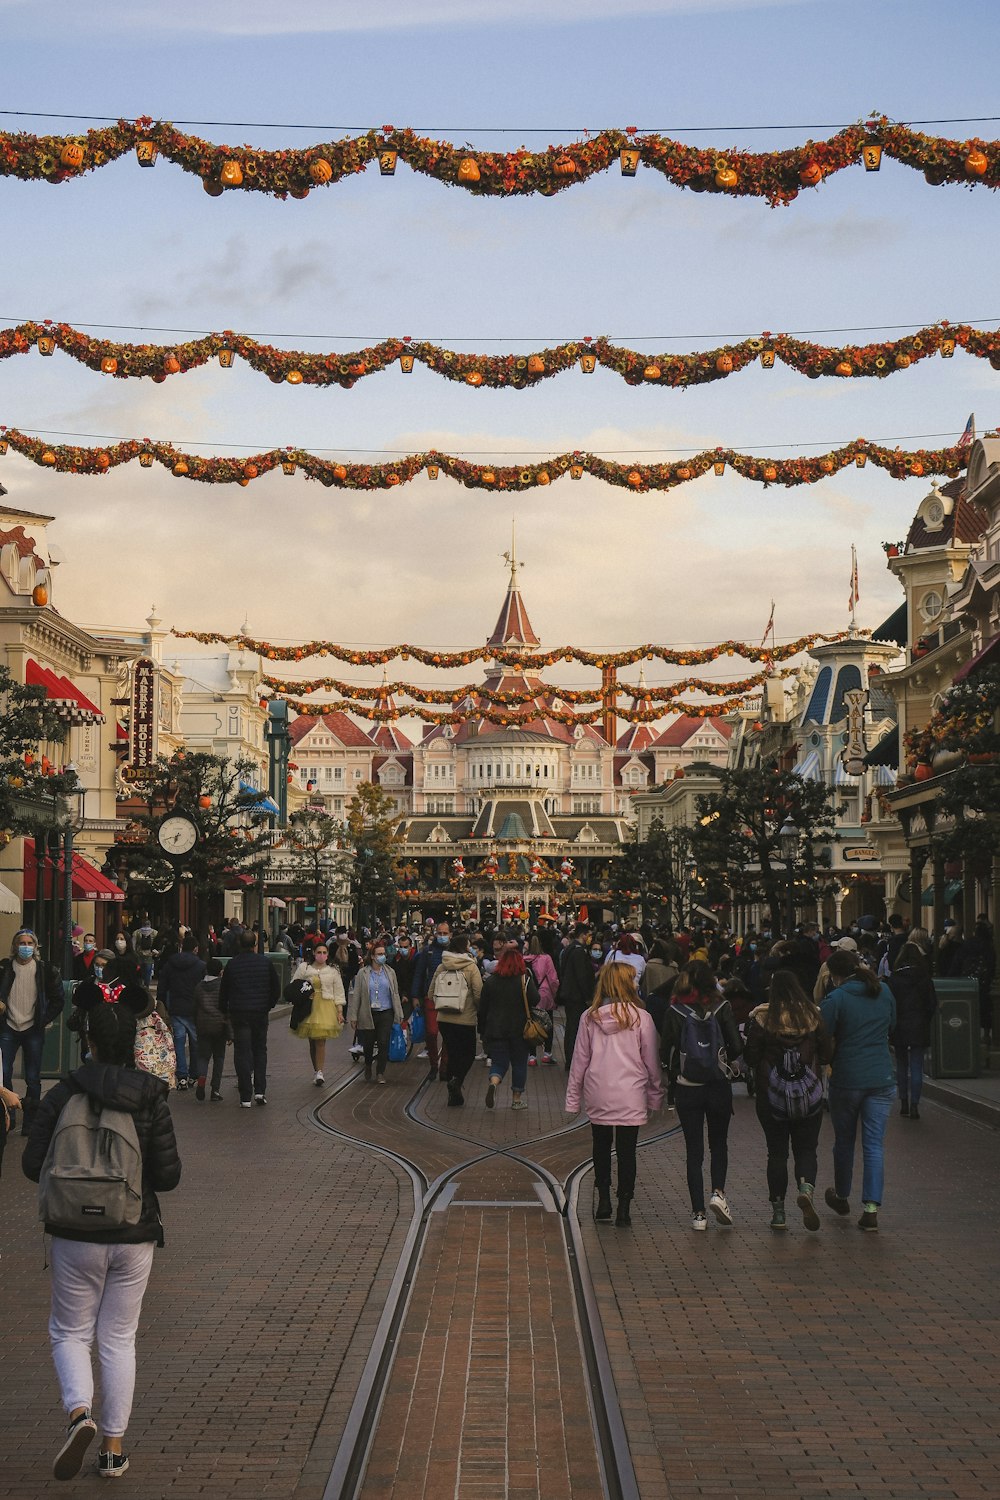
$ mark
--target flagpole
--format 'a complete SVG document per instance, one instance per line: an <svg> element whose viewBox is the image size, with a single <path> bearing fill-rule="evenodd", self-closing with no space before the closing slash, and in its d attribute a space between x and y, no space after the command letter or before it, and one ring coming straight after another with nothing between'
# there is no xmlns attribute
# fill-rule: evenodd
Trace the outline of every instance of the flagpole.
<svg viewBox="0 0 1000 1500"><path fill-rule="evenodd" d="M850 599L851 630L854 631L856 627L856 603L859 597L858 584L856 545L852 543L851 552L852 561Z"/></svg>

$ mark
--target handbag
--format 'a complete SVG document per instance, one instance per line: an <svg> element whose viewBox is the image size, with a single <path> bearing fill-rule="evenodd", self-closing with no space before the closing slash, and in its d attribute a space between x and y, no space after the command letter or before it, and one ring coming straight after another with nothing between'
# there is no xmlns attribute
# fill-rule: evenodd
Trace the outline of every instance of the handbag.
<svg viewBox="0 0 1000 1500"><path fill-rule="evenodd" d="M409 1021L411 1039L413 1043L420 1043L424 1041L426 1036L426 1022L422 1011L414 1010Z"/></svg>
<svg viewBox="0 0 1000 1500"><path fill-rule="evenodd" d="M526 1016L526 1021L523 1031L523 1039L532 1047L542 1046L549 1051L552 1035L552 1022L547 1013L530 1006L528 1001L526 975L521 975L521 987Z"/></svg>
<svg viewBox="0 0 1000 1500"><path fill-rule="evenodd" d="M401 1023L395 1022L392 1028L388 1051L388 1060L392 1062L402 1062L406 1060L408 1053L406 1034Z"/></svg>

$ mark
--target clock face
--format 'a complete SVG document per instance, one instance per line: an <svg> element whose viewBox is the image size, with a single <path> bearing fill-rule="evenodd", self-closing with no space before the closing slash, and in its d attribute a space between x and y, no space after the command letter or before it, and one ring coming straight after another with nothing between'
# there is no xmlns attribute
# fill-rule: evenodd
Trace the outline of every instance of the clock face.
<svg viewBox="0 0 1000 1500"><path fill-rule="evenodd" d="M169 855L182 855L188 853L196 844L198 837L198 829L192 820L186 816L174 814L167 817L160 824L157 833L157 838L161 848Z"/></svg>
<svg viewBox="0 0 1000 1500"><path fill-rule="evenodd" d="M938 526L943 522L944 516L944 508L940 500L934 500L927 506L927 519L931 525Z"/></svg>

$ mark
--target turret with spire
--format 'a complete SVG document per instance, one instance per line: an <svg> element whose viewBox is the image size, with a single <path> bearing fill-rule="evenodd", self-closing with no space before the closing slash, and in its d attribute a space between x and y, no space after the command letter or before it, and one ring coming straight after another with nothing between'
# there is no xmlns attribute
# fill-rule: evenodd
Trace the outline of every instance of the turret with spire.
<svg viewBox="0 0 1000 1500"><path fill-rule="evenodd" d="M502 554L510 569L510 578L506 595L495 628L487 642L488 647L534 650L540 642L531 625L517 582L518 569L522 566L516 558L516 542L515 523L512 518L512 533L510 550Z"/></svg>

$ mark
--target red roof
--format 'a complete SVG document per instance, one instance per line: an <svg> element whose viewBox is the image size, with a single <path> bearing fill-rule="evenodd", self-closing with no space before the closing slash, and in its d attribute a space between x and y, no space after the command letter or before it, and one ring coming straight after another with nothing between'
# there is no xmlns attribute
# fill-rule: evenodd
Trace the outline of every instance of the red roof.
<svg viewBox="0 0 1000 1500"><path fill-rule="evenodd" d="M508 590L494 630L486 644L492 647L515 646L537 646L540 642L532 627L519 591L512 582Z"/></svg>
<svg viewBox="0 0 1000 1500"><path fill-rule="evenodd" d="M25 666L25 685L44 687L49 700L62 709L66 717L77 723L104 723L104 715L92 701L66 677L59 675L28 657Z"/></svg>
<svg viewBox="0 0 1000 1500"><path fill-rule="evenodd" d="M703 717L684 715L679 717L653 741L653 748L679 747L685 745L694 733L705 725L710 724L727 740L731 737L734 727L722 719L714 716Z"/></svg>
<svg viewBox="0 0 1000 1500"><path fill-rule="evenodd" d="M644 751L654 744L656 737L649 724L643 723L634 723L628 725L626 729L616 742L616 747L619 751L637 753Z"/></svg>
<svg viewBox="0 0 1000 1500"><path fill-rule="evenodd" d="M412 749L412 741L393 723L383 723L374 728L369 737L375 745L391 753Z"/></svg>
<svg viewBox="0 0 1000 1500"><path fill-rule="evenodd" d="M297 745L320 721L330 733L345 746L372 749L372 740L368 734L342 712L336 711L319 716L301 715L293 720L289 727L289 731L293 745Z"/></svg>

